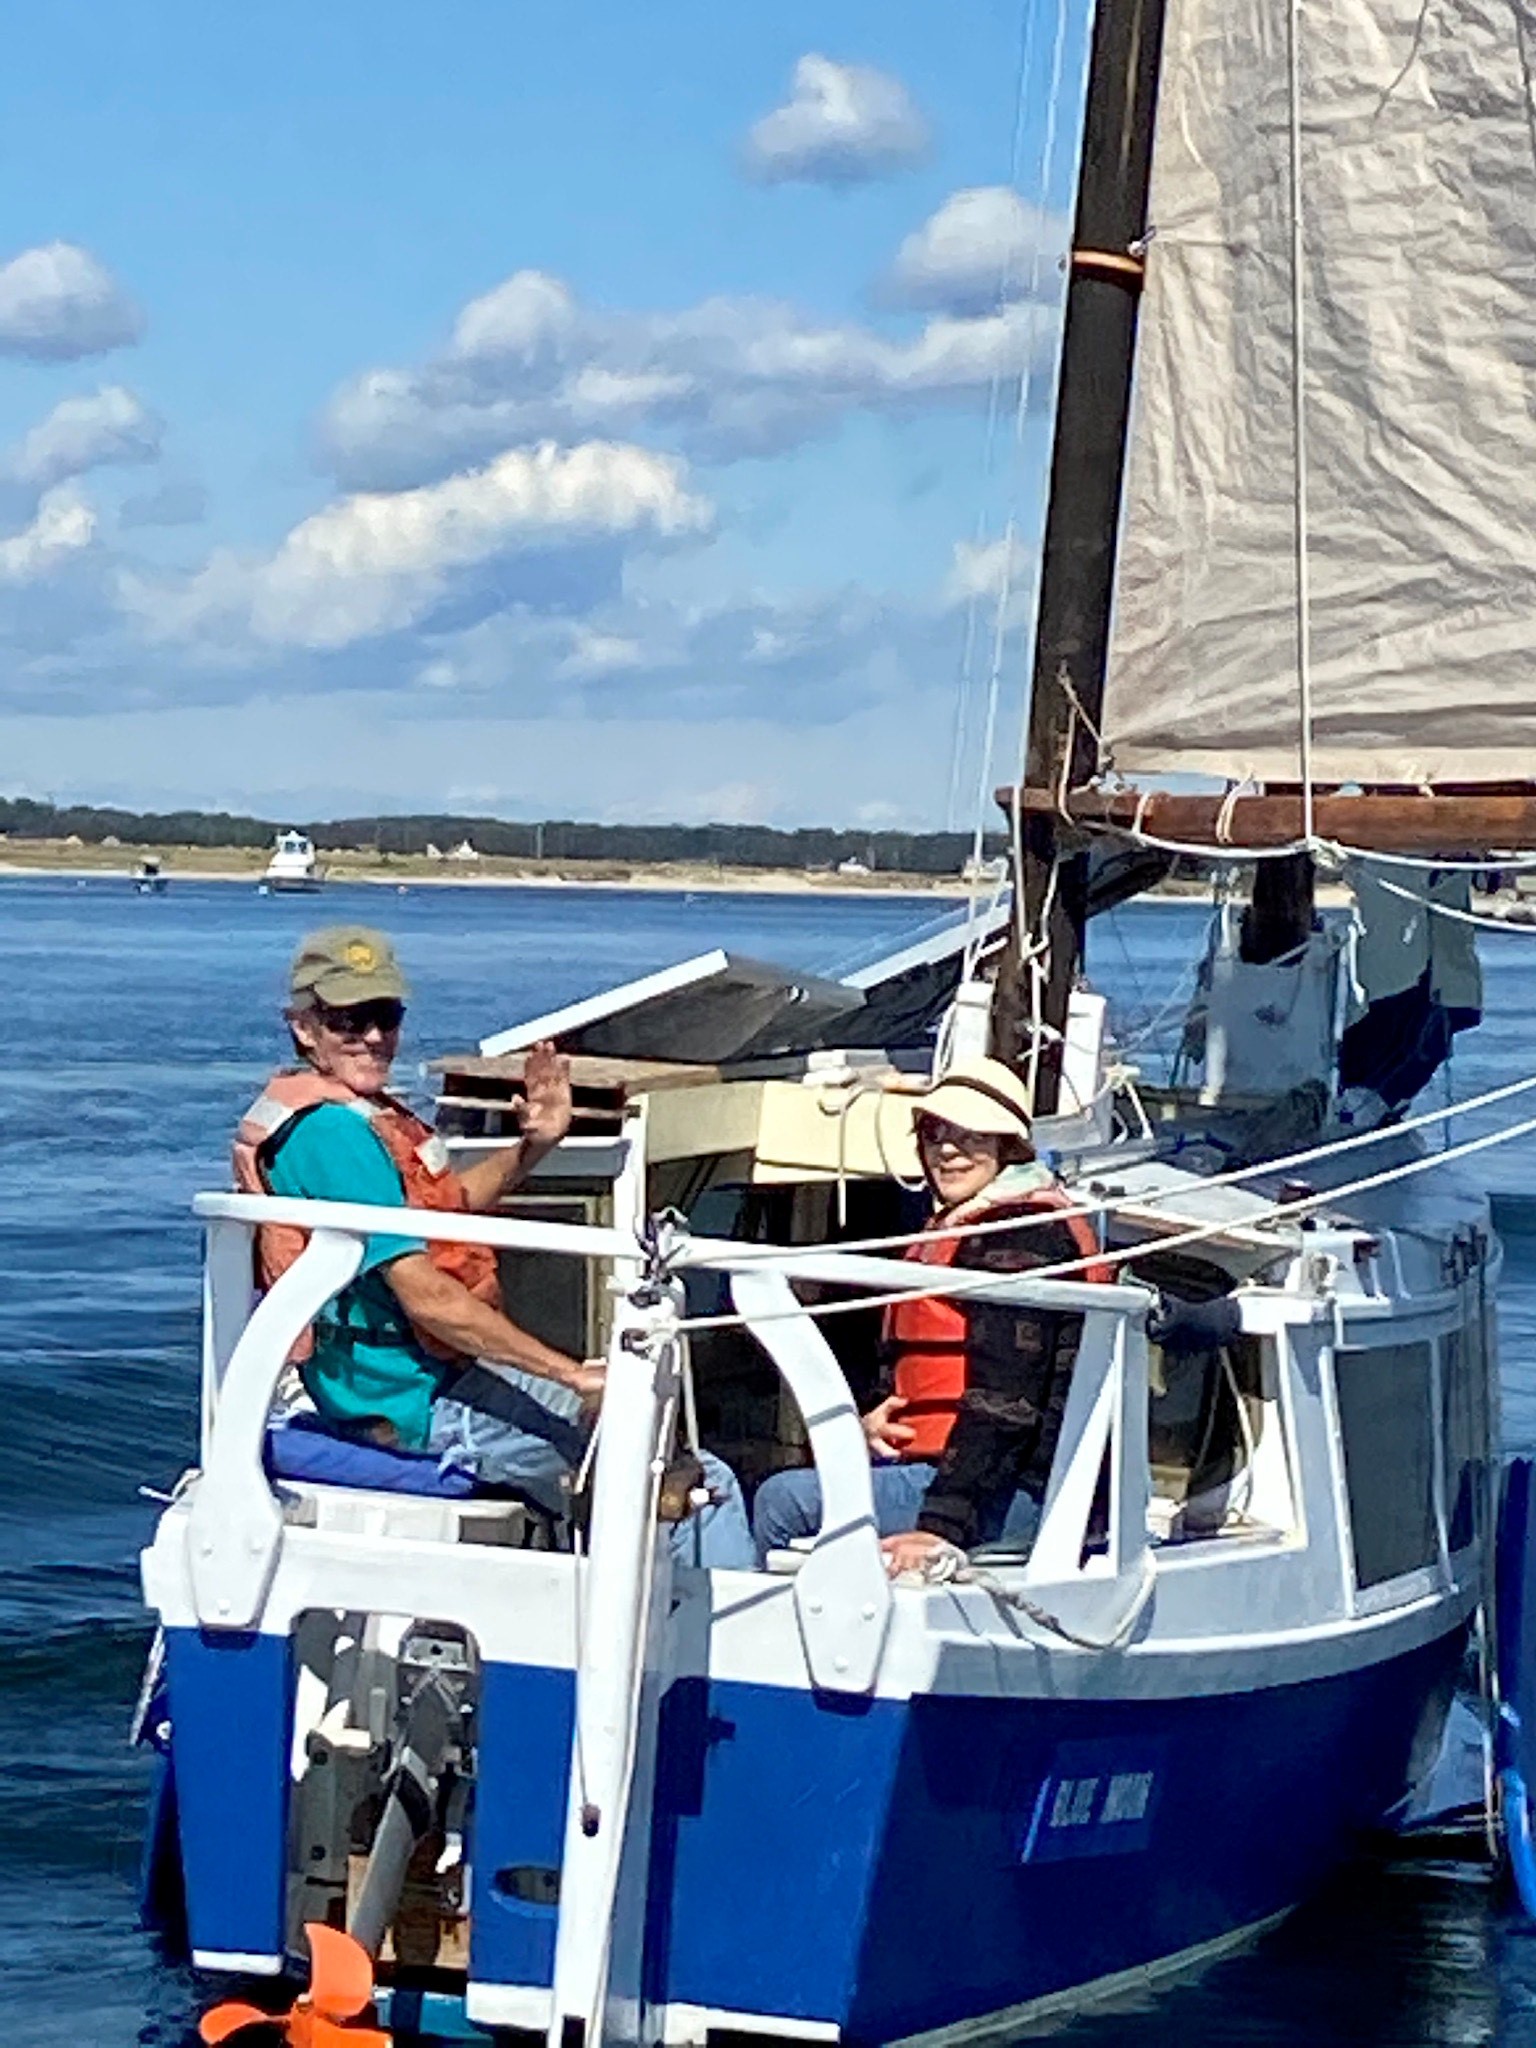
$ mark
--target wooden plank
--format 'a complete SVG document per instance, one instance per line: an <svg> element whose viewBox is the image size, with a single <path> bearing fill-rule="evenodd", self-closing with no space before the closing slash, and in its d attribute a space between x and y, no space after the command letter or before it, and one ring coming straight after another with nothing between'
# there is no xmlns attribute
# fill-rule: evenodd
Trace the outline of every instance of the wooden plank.
<svg viewBox="0 0 1536 2048"><path fill-rule="evenodd" d="M704 1084L720 1078L720 1069L710 1065L661 1061L620 1059L589 1055L571 1056L572 1091L611 1095L622 1101L639 1094L663 1088ZM430 1062L430 1070L451 1082L481 1082L489 1085L484 1098L488 1103L521 1088L526 1056L524 1052L492 1057L476 1055L451 1056Z"/></svg>
<svg viewBox="0 0 1536 2048"><path fill-rule="evenodd" d="M1318 792L1313 799L1316 835L1360 850L1478 858L1498 852L1536 848L1536 786L1521 793L1419 794L1381 790L1350 794ZM1236 797L1128 790L1077 789L1067 799L1068 815L1082 829L1139 830L1151 841L1169 841L1217 854L1282 847L1300 840L1303 826L1302 796L1292 791ZM1056 810L1048 791L1025 790L1021 799L1026 813ZM1008 788L998 792L999 803L1011 810L1016 793Z"/></svg>

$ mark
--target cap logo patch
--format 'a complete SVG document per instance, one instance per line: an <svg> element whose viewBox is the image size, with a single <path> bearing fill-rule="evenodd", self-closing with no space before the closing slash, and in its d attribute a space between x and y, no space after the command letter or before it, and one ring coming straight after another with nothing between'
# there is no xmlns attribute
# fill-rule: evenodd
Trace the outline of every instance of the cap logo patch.
<svg viewBox="0 0 1536 2048"><path fill-rule="evenodd" d="M352 940L347 943L343 950L344 961L352 971L361 975L370 975L376 971L378 964L378 956L376 948L364 940Z"/></svg>

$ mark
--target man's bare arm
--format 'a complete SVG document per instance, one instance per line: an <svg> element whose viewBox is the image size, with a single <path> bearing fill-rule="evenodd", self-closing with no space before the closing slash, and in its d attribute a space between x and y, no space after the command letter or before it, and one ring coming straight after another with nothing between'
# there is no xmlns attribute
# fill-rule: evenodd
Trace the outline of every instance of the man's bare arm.
<svg viewBox="0 0 1536 2048"><path fill-rule="evenodd" d="M478 1298L453 1277L439 1270L424 1252L416 1252L396 1258L383 1269L383 1275L412 1324L468 1359L478 1358L517 1367L575 1391L587 1400L602 1392L604 1366L579 1361L547 1345Z"/></svg>
<svg viewBox="0 0 1536 2048"><path fill-rule="evenodd" d="M524 1138L457 1171L468 1210L484 1214L493 1209L503 1196L522 1183L553 1146Z"/></svg>
<svg viewBox="0 0 1536 2048"><path fill-rule="evenodd" d="M524 1064L524 1105L522 1115L522 1134L517 1142L458 1172L468 1208L480 1214L492 1209L502 1197L527 1179L539 1161L555 1148L570 1127L572 1107L568 1060L548 1040L531 1047Z"/></svg>

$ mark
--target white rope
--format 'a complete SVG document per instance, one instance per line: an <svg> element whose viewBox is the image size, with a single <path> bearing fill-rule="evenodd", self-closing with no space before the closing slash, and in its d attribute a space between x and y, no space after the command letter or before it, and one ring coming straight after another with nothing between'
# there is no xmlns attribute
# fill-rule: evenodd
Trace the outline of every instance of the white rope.
<svg viewBox="0 0 1536 2048"><path fill-rule="evenodd" d="M965 1239L1048 1226L1053 1223L1115 1214L1188 1199L1190 1193L1240 1185L1265 1176L1290 1174L1295 1168L1402 1137L1496 1105L1536 1088L1535 1075L1370 1130L1352 1133L1277 1158L1199 1177L1195 1191L1187 1186L1149 1190L1130 1199L1105 1198L1092 1203L1057 1206L1031 1214L839 1243L830 1249L851 1254L901 1249L916 1244ZM787 1247L742 1245L740 1258L754 1263L782 1258Z"/></svg>
<svg viewBox="0 0 1536 2048"><path fill-rule="evenodd" d="M1417 870L1479 873L1497 869L1521 871L1536 869L1536 854L1491 853L1469 860L1446 856L1422 856L1363 847L1325 837L1297 838L1271 846L1254 846L1235 841L1183 842L1152 833L1143 828L1145 813L1161 791L1139 791L1136 814L1128 825L1111 820L1073 816L1072 822L1079 831L1124 839L1138 845L1223 866L1289 858L1306 851L1341 865L1354 859ZM1229 831L1233 818L1226 820Z"/></svg>
<svg viewBox="0 0 1536 2048"><path fill-rule="evenodd" d="M1344 1202L1352 1197L1447 1165L1455 1161L1536 1133L1536 1116L1504 1129L1477 1137L1351 1182L1266 1207L1261 1218L1244 1219L1250 1226L1261 1219L1266 1225ZM893 1300L962 1299L995 1287L999 1275L985 1272L935 1284L897 1288L857 1298L754 1315L752 1323L794 1319L803 1315L816 1319L884 1306ZM1089 1266L1119 1267L1137 1259L1211 1241L1228 1233L1234 1225L1230 1218L1172 1234L1147 1243L1098 1252L1028 1270L1023 1276L1033 1282L1079 1276ZM746 1326L748 1319L735 1314L687 1319L678 1326L688 1331Z"/></svg>
<svg viewBox="0 0 1536 2048"><path fill-rule="evenodd" d="M1306 839L1291 840L1272 847L1254 847L1236 843L1181 842L1150 833L1137 821L1125 827L1113 821L1076 818L1074 822L1080 829L1092 833L1125 838L1151 849L1225 865L1286 858L1315 849ZM1142 816L1156 792L1144 792L1138 804L1137 820Z"/></svg>
<svg viewBox="0 0 1536 2048"><path fill-rule="evenodd" d="M1375 885L1387 893L1418 906L1429 912L1459 923L1486 930L1536 936L1536 926L1506 920L1465 910L1428 898L1391 881L1376 878Z"/></svg>

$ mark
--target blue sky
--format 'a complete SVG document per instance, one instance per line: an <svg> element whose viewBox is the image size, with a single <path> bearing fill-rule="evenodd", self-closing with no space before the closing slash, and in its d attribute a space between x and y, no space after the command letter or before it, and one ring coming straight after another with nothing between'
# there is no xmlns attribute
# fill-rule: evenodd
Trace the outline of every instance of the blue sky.
<svg viewBox="0 0 1536 2048"><path fill-rule="evenodd" d="M433 10L381 0L236 11L148 0L130 12L55 0L10 45L0 95L0 790L305 811L449 805L529 815L945 822L968 616L977 648L962 735L961 822L969 822L988 645L1005 602L1004 733L1019 728L1028 549L1004 560L1004 521L1034 534L1080 88L1083 0L663 0L651 7L472 0ZM1025 369L1035 413L1019 436L1014 419Z"/></svg>

